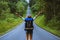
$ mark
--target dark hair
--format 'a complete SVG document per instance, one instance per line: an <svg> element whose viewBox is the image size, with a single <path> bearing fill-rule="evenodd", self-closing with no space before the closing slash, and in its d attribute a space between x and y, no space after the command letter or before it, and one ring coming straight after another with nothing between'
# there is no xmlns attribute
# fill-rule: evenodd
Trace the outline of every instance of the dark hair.
<svg viewBox="0 0 60 40"><path fill-rule="evenodd" d="M28 16L28 18L31 18L31 16Z"/></svg>

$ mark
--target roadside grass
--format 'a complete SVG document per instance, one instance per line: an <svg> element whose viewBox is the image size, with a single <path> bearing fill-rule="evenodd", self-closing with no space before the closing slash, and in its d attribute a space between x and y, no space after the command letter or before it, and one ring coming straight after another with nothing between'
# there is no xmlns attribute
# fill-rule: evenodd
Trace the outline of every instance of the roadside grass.
<svg viewBox="0 0 60 40"><path fill-rule="evenodd" d="M23 21L20 17L15 16L12 14L8 14L8 17L6 19L2 20L0 20L0 36L1 36L10 31L17 27L17 25L21 24ZM26 11L25 9L23 16L25 19L26 15ZM10 18L9 19L9 17L10 17Z"/></svg>
<svg viewBox="0 0 60 40"><path fill-rule="evenodd" d="M23 22L23 21L19 16L18 18L15 14L15 12L21 12L23 14L21 14L24 18L26 15L27 5L28 4L22 1L18 1L15 5L15 3L9 3L6 1L3 2L2 0L0 4L2 4L0 5L4 7L1 7L1 10L0 15L1 13L0 18L0 35L2 35L10 31L10 30L14 30L12 29L18 27L16 26ZM12 14L10 9L13 7L13 9L15 9L14 12L15 10L14 14L12 11ZM9 4L9 5L8 6L8 4ZM10 6L12 7L9 7ZM16 6L17 7L15 7L15 6Z"/></svg>
<svg viewBox="0 0 60 40"><path fill-rule="evenodd" d="M22 20L19 18L15 19L14 19L8 22L5 20L1 21L0 24L0 35L2 35L6 33L7 31L11 30L16 27L16 25L20 24L21 22L22 24ZM12 21L12 22L11 23L11 21Z"/></svg>
<svg viewBox="0 0 60 40"><path fill-rule="evenodd" d="M44 24L45 19L44 15L42 15L38 17L34 22L39 25L41 26L45 26L45 22Z"/></svg>
<svg viewBox="0 0 60 40"><path fill-rule="evenodd" d="M45 17L46 16L42 15L38 17L37 17L35 21L34 22L41 28L57 36L60 37L60 31L49 27L46 25L45 24ZM34 16L34 14L31 15Z"/></svg>

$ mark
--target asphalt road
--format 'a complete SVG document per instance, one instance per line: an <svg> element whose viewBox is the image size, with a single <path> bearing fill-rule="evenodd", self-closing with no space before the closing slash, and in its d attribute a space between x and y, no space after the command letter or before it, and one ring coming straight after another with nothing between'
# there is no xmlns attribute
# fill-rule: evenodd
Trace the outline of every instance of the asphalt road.
<svg viewBox="0 0 60 40"><path fill-rule="evenodd" d="M26 40L26 33L24 29L25 28L24 25L24 21L23 23L19 25L14 29L6 34L0 37L0 40ZM60 40L60 38L59 38L56 36L40 28L35 24L34 25L33 35L31 36L33 36L32 40Z"/></svg>
<svg viewBox="0 0 60 40"><path fill-rule="evenodd" d="M12 30L4 35L0 37L0 40L26 40L26 31L24 30L25 26L23 25L25 25L23 21L22 23ZM60 40L60 38L46 31L39 27L34 23L34 28L33 33L32 37L33 35L32 40ZM30 15L30 8L28 6L27 12L27 16Z"/></svg>

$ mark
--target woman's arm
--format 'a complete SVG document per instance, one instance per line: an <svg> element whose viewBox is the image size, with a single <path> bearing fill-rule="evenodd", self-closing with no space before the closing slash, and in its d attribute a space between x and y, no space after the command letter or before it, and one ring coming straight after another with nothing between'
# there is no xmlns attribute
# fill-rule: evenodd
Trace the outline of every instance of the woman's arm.
<svg viewBox="0 0 60 40"><path fill-rule="evenodd" d="M26 18L22 17L21 18L25 21L25 19Z"/></svg>
<svg viewBox="0 0 60 40"><path fill-rule="evenodd" d="M26 19L19 14L17 13L15 14L19 17L23 19L21 20L25 20Z"/></svg>
<svg viewBox="0 0 60 40"><path fill-rule="evenodd" d="M21 20L25 20L25 18L21 16L19 17L23 19Z"/></svg>
<svg viewBox="0 0 60 40"><path fill-rule="evenodd" d="M34 21L42 12L42 11L38 13L33 19Z"/></svg>

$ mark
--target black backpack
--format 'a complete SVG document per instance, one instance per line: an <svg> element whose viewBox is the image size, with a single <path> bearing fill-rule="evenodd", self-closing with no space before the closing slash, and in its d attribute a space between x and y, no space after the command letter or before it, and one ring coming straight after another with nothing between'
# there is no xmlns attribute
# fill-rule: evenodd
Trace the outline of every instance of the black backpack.
<svg viewBox="0 0 60 40"><path fill-rule="evenodd" d="M25 28L29 28L27 29L33 28L33 21L25 21Z"/></svg>

